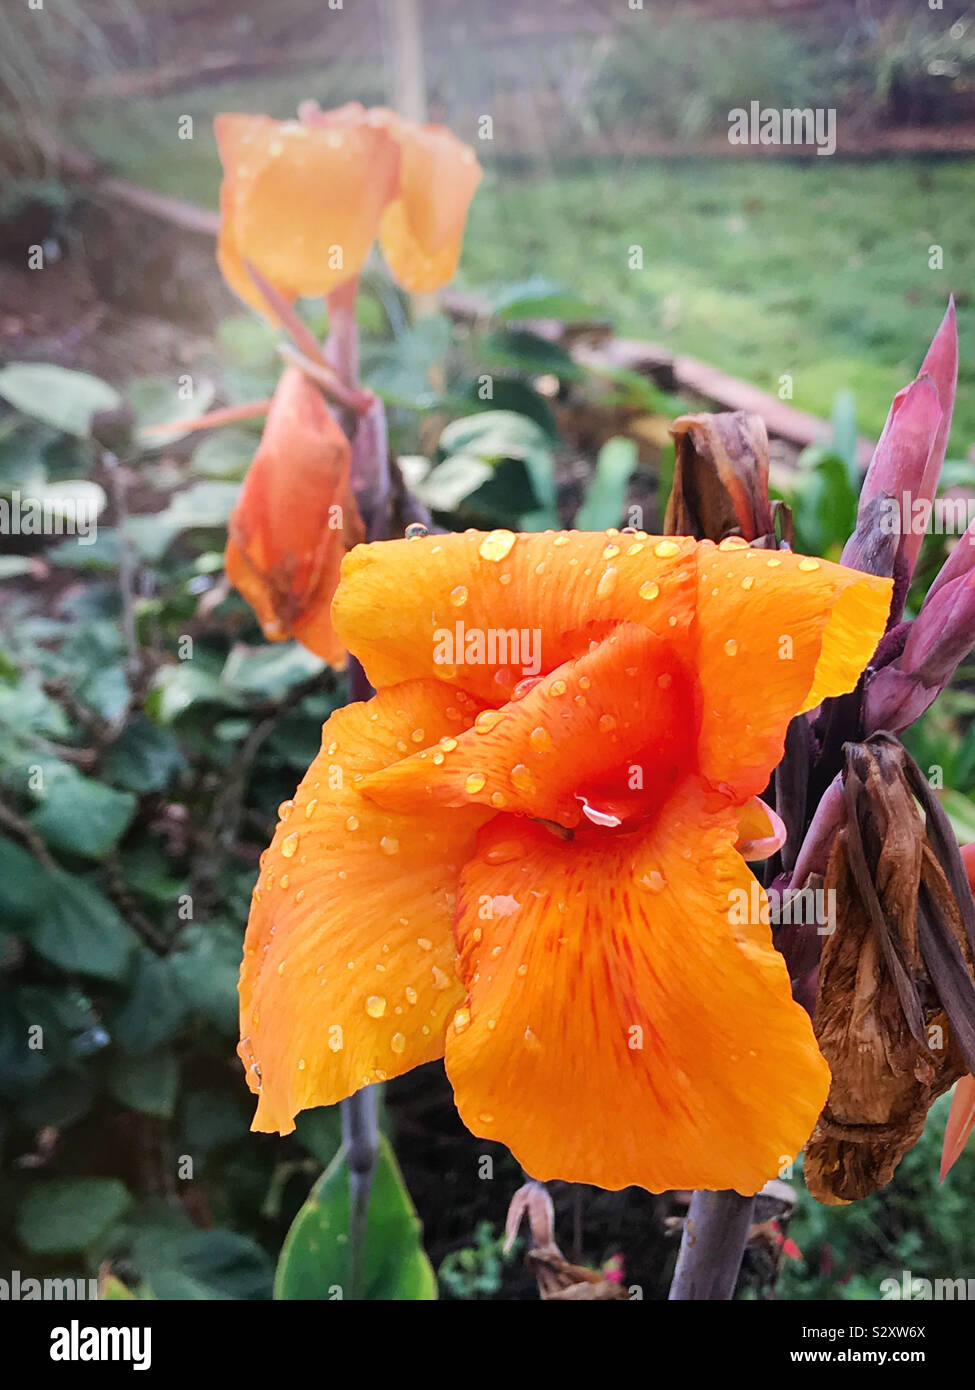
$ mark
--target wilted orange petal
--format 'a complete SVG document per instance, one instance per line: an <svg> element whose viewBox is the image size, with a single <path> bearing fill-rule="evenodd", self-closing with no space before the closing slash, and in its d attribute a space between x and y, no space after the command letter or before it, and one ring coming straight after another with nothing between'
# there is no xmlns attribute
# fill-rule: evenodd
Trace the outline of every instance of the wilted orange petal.
<svg viewBox="0 0 975 1390"><path fill-rule="evenodd" d="M372 775L363 785L364 793L390 808L423 810L431 804L454 806L475 802L575 826L585 814L621 818L656 809L691 765L694 755L694 686L673 647L645 628L631 622L617 627L591 651L559 667L519 698L480 714L474 724L434 766L427 752Z"/></svg>
<svg viewBox="0 0 975 1390"><path fill-rule="evenodd" d="M698 629L700 636L697 667L704 698L700 739L700 770L716 786L726 786L740 800L765 788L770 772L782 756L786 727L793 716L828 697L852 690L882 635L889 611L892 581L794 554L732 546L703 544L700 553Z"/></svg>
<svg viewBox="0 0 975 1390"><path fill-rule="evenodd" d="M608 631L611 624L629 620L672 640L691 627L696 603L696 546L694 540L576 532L517 535L507 531L469 532L359 546L345 559L332 614L339 636L360 659L375 686L426 676L457 683L497 705L527 676L550 672ZM468 638L479 633L485 655L478 660L467 660ZM534 651L540 664L534 672L524 658ZM518 657L510 657L511 643L517 643Z"/></svg>
<svg viewBox="0 0 975 1390"><path fill-rule="evenodd" d="M250 306L273 321L275 317L245 268L238 241L237 220L237 199L240 183L239 171L246 168L264 133L276 125L269 117L227 113L219 115L214 119L214 130L224 175L220 190L220 204L221 220L217 246L218 265L229 287ZM277 287L282 296L290 302L298 295L289 282L281 282Z"/></svg>
<svg viewBox="0 0 975 1390"><path fill-rule="evenodd" d="M382 220L381 233L382 250L396 279L408 291L423 292L435 289L452 278L456 268L470 203L483 174L472 150L440 125L419 126L402 120L390 127L400 142L401 156L398 199L391 203Z"/></svg>
<svg viewBox="0 0 975 1390"><path fill-rule="evenodd" d="M276 829L253 896L240 981L241 1056L252 1090L260 1090L254 1129L289 1133L298 1110L331 1103L372 1082L390 1077L442 1055L445 1024L464 994L454 975L453 905L460 867L474 850L476 832L488 813L478 808L412 817L384 811L360 796L358 778L418 747L460 730L474 711L445 686L420 681L378 694L372 701L339 709L324 726L322 747Z"/></svg>
<svg viewBox="0 0 975 1390"><path fill-rule="evenodd" d="M329 611L337 583L342 556L363 534L362 523L349 488L350 448L318 388L298 368L288 368L283 374L272 403L262 440L229 521L226 566L228 577L256 611L265 634L271 641L293 636L334 666L344 664L345 652L332 627Z"/></svg>
<svg viewBox="0 0 975 1390"><path fill-rule="evenodd" d="M586 830L567 844L536 824L501 815L481 832L476 858L463 870L458 932L461 974L470 996L447 1031L446 1065L462 1118L472 1132L504 1143L535 1178L577 1181L614 1189L636 1183L655 1192L678 1186L755 1191L805 1142L826 1097L830 1078L805 1012L792 1001L787 970L756 913L750 925L729 921L732 889L763 901L757 883L731 845L737 831L737 810L690 780L664 808L652 829L631 836Z"/></svg>
<svg viewBox="0 0 975 1390"><path fill-rule="evenodd" d="M251 262L271 283L305 296L322 296L358 273L377 234L382 213L394 186L399 159L398 147L385 130L366 121L319 127L296 121L279 122L252 117L244 140L239 116L218 116L215 128L230 190L221 204L226 230L225 260L232 268L239 257Z"/></svg>
<svg viewBox="0 0 975 1390"><path fill-rule="evenodd" d="M942 1182L963 1151L975 1126L975 1077L969 1075L961 1078L956 1084L945 1132L941 1159L940 1178Z"/></svg>

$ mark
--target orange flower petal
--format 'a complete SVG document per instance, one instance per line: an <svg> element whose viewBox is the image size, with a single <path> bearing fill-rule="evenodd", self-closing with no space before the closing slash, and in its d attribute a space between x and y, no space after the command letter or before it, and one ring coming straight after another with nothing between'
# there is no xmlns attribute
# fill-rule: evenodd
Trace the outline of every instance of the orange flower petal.
<svg viewBox="0 0 975 1390"><path fill-rule="evenodd" d="M372 701L339 709L324 726L322 748L279 822L252 899L239 986L241 1041L238 1051L258 1100L254 1129L290 1133L298 1110L335 1102L366 1084L395 1075L442 1055L446 1022L464 995L455 975L454 900L460 867L474 850L476 832L488 813L479 808L410 817L382 810L359 795L361 777L463 726L474 710L448 689L431 682L417 682L379 693Z"/></svg>
<svg viewBox="0 0 975 1390"><path fill-rule="evenodd" d="M771 553L726 541L717 547L703 545L700 552L697 667L703 698L700 752L700 770L712 783L742 798L761 791L782 754L786 729L791 718L824 699L853 689L882 635L889 611L892 581L787 552Z"/></svg>
<svg viewBox="0 0 975 1390"><path fill-rule="evenodd" d="M694 755L694 686L671 645L636 623L621 624L586 654L557 668L518 699L479 714L472 728L450 741L451 747L418 754L370 776L363 784L364 793L389 808L423 811L430 805L462 806L470 801L575 826L585 814L603 825L636 813L650 800L656 808L691 765Z"/></svg>
<svg viewBox="0 0 975 1390"><path fill-rule="evenodd" d="M965 1148L975 1126L975 1076L968 1075L961 1078L956 1084L946 1127L941 1158L940 1177L942 1182Z"/></svg>
<svg viewBox="0 0 975 1390"><path fill-rule="evenodd" d="M390 204L383 217L381 228L381 247L394 276L408 292L430 292L451 279L456 269L470 203L483 174L472 150L441 125L420 126L400 120L390 127L400 144L399 198Z"/></svg>
<svg viewBox="0 0 975 1390"><path fill-rule="evenodd" d="M226 229L222 265L229 267L232 287L240 291L235 266L244 257L276 286L288 286L298 295L323 296L359 272L378 232L381 216L395 186L400 152L387 130L364 119L319 126L296 121L277 122L265 117L218 116L215 129L229 190L221 205Z"/></svg>
<svg viewBox="0 0 975 1390"><path fill-rule="evenodd" d="M826 1098L830 1078L805 1012L792 1000L786 967L754 909L741 926L729 919L733 890L754 895L753 910L765 897L732 846L738 811L716 794L689 780L662 811L653 829L632 835L582 831L568 844L536 825L501 815L481 832L477 856L464 869L457 929L461 974L470 996L447 1030L446 1063L461 1116L472 1132L505 1143L533 1177L585 1182L611 1189L637 1184L656 1192L678 1186L755 1191L804 1143Z"/></svg>
<svg viewBox="0 0 975 1390"><path fill-rule="evenodd" d="M264 297L255 286L244 265L238 242L236 221L238 192L240 184L238 169L246 168L246 160L263 133L277 124L267 117L227 113L215 116L214 131L224 174L220 190L220 204L221 220L217 246L217 262L227 284L246 303L273 322L275 318ZM296 291L282 282L277 287L284 298L291 302L297 297Z"/></svg>
<svg viewBox="0 0 975 1390"><path fill-rule="evenodd" d="M575 532L515 535L510 531L470 532L359 546L345 559L332 613L338 634L362 662L373 685L378 687L424 676L454 682L497 705L527 676L547 673L588 649L588 643L620 621L632 621L665 637L690 629L696 606L696 542L690 539Z"/></svg>
<svg viewBox="0 0 975 1390"><path fill-rule="evenodd" d="M769 857L782 847L787 837L786 828L781 818L771 807L758 796L752 796L739 810L738 834L735 849L745 860L761 860Z"/></svg>
<svg viewBox="0 0 975 1390"><path fill-rule="evenodd" d="M330 607L345 550L363 537L362 522L349 488L350 447L316 386L296 367L284 371L272 403L262 440L229 521L225 564L229 579L253 607L269 640L294 637L333 665L344 665L345 651L331 624Z"/></svg>

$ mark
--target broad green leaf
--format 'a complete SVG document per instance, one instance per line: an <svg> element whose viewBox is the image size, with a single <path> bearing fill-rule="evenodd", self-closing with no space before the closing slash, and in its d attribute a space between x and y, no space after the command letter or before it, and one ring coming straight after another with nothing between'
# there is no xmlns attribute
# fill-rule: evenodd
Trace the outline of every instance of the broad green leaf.
<svg viewBox="0 0 975 1390"><path fill-rule="evenodd" d="M454 511L463 499L469 496L494 475L492 466L481 458L463 454L454 454L436 467L422 479L413 483L412 490L415 496L432 510L447 512Z"/></svg>
<svg viewBox="0 0 975 1390"><path fill-rule="evenodd" d="M975 802L960 792L953 790L945 790L937 794L947 814L960 843L967 844L975 840Z"/></svg>
<svg viewBox="0 0 975 1390"><path fill-rule="evenodd" d="M68 971L115 980L123 975L136 940L115 908L90 880L61 870L46 870L40 865L35 873L36 915L25 933L33 948L46 959Z"/></svg>
<svg viewBox="0 0 975 1390"><path fill-rule="evenodd" d="M493 296L490 303L490 309L494 316L506 321L530 318L551 319L567 322L605 317L566 286L541 276L536 277L505 287Z"/></svg>
<svg viewBox="0 0 975 1390"><path fill-rule="evenodd" d="M326 663L297 642L288 642L254 646L238 643L229 652L220 680L229 689L269 699L277 699L287 694L293 687L326 670Z"/></svg>
<svg viewBox="0 0 975 1390"><path fill-rule="evenodd" d="M198 660L185 660L163 666L158 669L147 703L149 713L163 725L169 725L193 705L207 703L239 708L244 702L241 695L225 685L216 673L205 666Z"/></svg>
<svg viewBox="0 0 975 1390"><path fill-rule="evenodd" d="M350 1202L348 1170L341 1150L314 1186L285 1239L275 1278L274 1297L283 1300L335 1300L350 1297L349 1236ZM388 1140L381 1135L378 1160L370 1196L362 1266L362 1297L369 1301L429 1301L437 1298L436 1278L420 1242L421 1228Z"/></svg>
<svg viewBox="0 0 975 1390"><path fill-rule="evenodd" d="M113 1178L89 1177L39 1180L29 1191L20 1208L17 1218L17 1234L24 1246L36 1254L53 1254L85 1250L106 1234L111 1226L122 1217L130 1205L131 1196L122 1182Z"/></svg>
<svg viewBox="0 0 975 1390"><path fill-rule="evenodd" d="M363 380L390 404L397 404L410 408L418 408L433 403L435 393L430 381L430 370L443 359L450 345L452 330L450 322L444 314L422 317L388 344L363 354Z"/></svg>
<svg viewBox="0 0 975 1390"><path fill-rule="evenodd" d="M190 466L191 473L204 477L219 479L242 480L254 458L259 443L257 435L238 428L219 428L206 433L194 450Z"/></svg>
<svg viewBox="0 0 975 1390"><path fill-rule="evenodd" d="M453 422L446 427L440 436L440 448L448 455L461 454L493 464L503 459L521 460L527 470L539 508L555 514L556 497L551 439L535 420L511 411L486 411Z"/></svg>
<svg viewBox="0 0 975 1390"><path fill-rule="evenodd" d="M528 372L534 375L552 375L564 381L582 380L587 373L561 346L525 329L499 329L486 334L480 345L480 359L488 365Z"/></svg>
<svg viewBox="0 0 975 1390"><path fill-rule="evenodd" d="M106 1074L106 1083L111 1094L124 1105L138 1112L164 1119L170 1119L174 1112L179 1080L179 1067L172 1053L165 1051L155 1051L144 1056L116 1055L109 1062Z"/></svg>
<svg viewBox="0 0 975 1390"><path fill-rule="evenodd" d="M169 377L142 377L128 384L126 394L136 421L136 441L144 448L162 447L184 437L187 431L179 426L179 421L191 419L206 412L212 403L215 391L213 382L205 378L193 379L191 396L187 398L184 390ZM174 421L174 429L163 432L150 431L148 427Z"/></svg>
<svg viewBox="0 0 975 1390"><path fill-rule="evenodd" d="M35 1133L48 1124L62 1130L76 1122L90 1110L95 1092L94 1084L87 1072L73 1071L60 1071L48 1077L28 1092L18 1107L17 1116L19 1124Z"/></svg>
<svg viewBox="0 0 975 1390"><path fill-rule="evenodd" d="M29 818L30 823L51 848L96 859L103 858L119 840L129 825L137 803L135 796L78 773L75 769L63 766L59 775L47 781L43 801Z"/></svg>
<svg viewBox="0 0 975 1390"><path fill-rule="evenodd" d="M261 1247L247 1237L229 1230L211 1229L178 1235L161 1249L150 1250L141 1268L157 1298L168 1300L262 1300L270 1297L273 1275L271 1262Z"/></svg>
<svg viewBox="0 0 975 1390"><path fill-rule="evenodd" d="M91 416L102 411L119 409L123 400L116 390L105 382L91 375L52 364L26 363L12 363L0 369L0 395L17 410L61 431L82 438L90 437Z"/></svg>
<svg viewBox="0 0 975 1390"><path fill-rule="evenodd" d="M143 716L139 716L129 724L109 751L102 766L105 778L131 792L144 793L165 790L188 765L176 739L168 730L160 728Z"/></svg>
<svg viewBox="0 0 975 1390"><path fill-rule="evenodd" d="M618 525L624 513L627 485L637 463L637 447L634 441L623 437L614 437L607 441L600 450L594 474L587 488L585 498L576 517L575 525L578 530L595 531Z"/></svg>
<svg viewBox="0 0 975 1390"><path fill-rule="evenodd" d="M153 562L159 561L176 536L188 531L207 528L224 530L239 492L238 483L214 481L203 481L175 494L166 510L154 515L129 518L127 525L128 534L142 557Z"/></svg>

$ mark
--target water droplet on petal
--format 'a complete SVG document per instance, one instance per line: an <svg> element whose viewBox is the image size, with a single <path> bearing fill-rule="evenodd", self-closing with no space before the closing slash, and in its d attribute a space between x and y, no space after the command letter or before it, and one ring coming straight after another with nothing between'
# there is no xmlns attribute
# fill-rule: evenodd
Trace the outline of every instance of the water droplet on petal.
<svg viewBox="0 0 975 1390"><path fill-rule="evenodd" d="M407 986L405 989L405 996L409 1004L415 1005L418 997L417 992L412 986Z"/></svg>
<svg viewBox="0 0 975 1390"><path fill-rule="evenodd" d="M499 561L504 559L510 552L516 541L516 537L513 532L503 529L498 529L486 534L479 547L479 555L484 559L490 561Z"/></svg>
<svg viewBox="0 0 975 1390"><path fill-rule="evenodd" d="M550 748L552 740L548 730L542 726L537 726L532 731L530 735L529 740L531 747L537 751L544 752Z"/></svg>
<svg viewBox="0 0 975 1390"><path fill-rule="evenodd" d="M299 836L297 832L293 832L285 837L281 845L281 853L285 858L289 858L293 857L297 850L299 843Z"/></svg>
<svg viewBox="0 0 975 1390"><path fill-rule="evenodd" d="M679 544L671 540L663 540L654 545L654 554L660 558L670 558L676 556L680 550Z"/></svg>
<svg viewBox="0 0 975 1390"><path fill-rule="evenodd" d="M377 995L370 995L365 1002L365 1010L370 1017L377 1019L382 1017L385 1013L387 1005L387 1001L383 996Z"/></svg>
<svg viewBox="0 0 975 1390"><path fill-rule="evenodd" d="M424 524L417 522L412 522L405 528L404 535L407 540L413 540L424 537L428 535L428 529Z"/></svg>
<svg viewBox="0 0 975 1390"><path fill-rule="evenodd" d="M798 570L806 572L811 572L820 569L820 562L812 558L806 557L801 560L798 565Z"/></svg>
<svg viewBox="0 0 975 1390"><path fill-rule="evenodd" d="M754 576L746 576L741 582L741 587L746 590L751 589L754 584Z"/></svg>
<svg viewBox="0 0 975 1390"><path fill-rule="evenodd" d="M611 732L616 726L617 720L611 715L605 714L600 717L598 724L598 728L600 732Z"/></svg>
<svg viewBox="0 0 975 1390"><path fill-rule="evenodd" d="M724 643L724 651L730 656L736 655L739 649L739 645L736 639L730 638Z"/></svg>
<svg viewBox="0 0 975 1390"><path fill-rule="evenodd" d="M359 825L359 820L354 814L350 814L345 821L346 827L349 831L355 831Z"/></svg>
<svg viewBox="0 0 975 1390"><path fill-rule="evenodd" d="M462 1032L469 1026L471 1019L470 1011L465 1008L457 1010L453 1018L453 1023L454 1029L458 1032Z"/></svg>
<svg viewBox="0 0 975 1390"><path fill-rule="evenodd" d="M615 589L618 577L618 572L615 568L611 567L604 571L597 585L596 593L598 597L606 597L612 593Z"/></svg>
<svg viewBox="0 0 975 1390"><path fill-rule="evenodd" d="M289 799L282 802L278 808L278 816L281 821L287 821L294 807L294 801Z"/></svg>
<svg viewBox="0 0 975 1390"><path fill-rule="evenodd" d="M380 847L383 853L389 856L397 854L399 850L399 841L395 837L387 836L383 836L380 841Z"/></svg>
<svg viewBox="0 0 975 1390"><path fill-rule="evenodd" d="M449 597L452 604L457 607L461 607L467 602L469 595L467 587L463 585L457 585L451 591Z"/></svg>
<svg viewBox="0 0 975 1390"><path fill-rule="evenodd" d="M486 783L486 779L483 774L474 772L468 775L465 780L464 786L465 792L472 795L482 790Z"/></svg>
<svg viewBox="0 0 975 1390"><path fill-rule="evenodd" d="M646 600L651 600L658 596L660 591L659 586L656 582L647 580L643 582L638 589L638 593L640 597Z"/></svg>
<svg viewBox="0 0 975 1390"><path fill-rule="evenodd" d="M564 694L566 690L566 682L561 679L556 679L547 687L547 695L558 697Z"/></svg>
<svg viewBox="0 0 975 1390"><path fill-rule="evenodd" d="M768 567L779 567L782 563L781 559L777 558L770 558L767 563Z"/></svg>
<svg viewBox="0 0 975 1390"><path fill-rule="evenodd" d="M405 1035L400 1032L396 1032L390 1039L390 1046L394 1053L401 1054L405 1051L406 1043Z"/></svg>
<svg viewBox="0 0 975 1390"><path fill-rule="evenodd" d="M743 537L733 536L725 537L719 544L717 548L721 551L728 551L739 550L748 548L748 543Z"/></svg>
<svg viewBox="0 0 975 1390"><path fill-rule="evenodd" d="M432 951L433 945L432 941L424 937L417 938L417 944L422 951Z"/></svg>
<svg viewBox="0 0 975 1390"><path fill-rule="evenodd" d="M474 729L480 734L487 734L507 717L503 712L496 710L485 710L478 714L474 722Z"/></svg>
<svg viewBox="0 0 975 1390"><path fill-rule="evenodd" d="M650 892L662 892L667 885L667 881L664 875L656 870L651 870L643 875L637 882L638 886Z"/></svg>
<svg viewBox="0 0 975 1390"><path fill-rule="evenodd" d="M437 966L433 966L433 972L434 984L437 989L442 991L448 988L450 984L450 978L444 970Z"/></svg>
<svg viewBox="0 0 975 1390"><path fill-rule="evenodd" d="M536 786L535 779L529 768L523 764L519 763L512 768L509 774L509 779L511 783L517 790L528 793L533 792Z"/></svg>

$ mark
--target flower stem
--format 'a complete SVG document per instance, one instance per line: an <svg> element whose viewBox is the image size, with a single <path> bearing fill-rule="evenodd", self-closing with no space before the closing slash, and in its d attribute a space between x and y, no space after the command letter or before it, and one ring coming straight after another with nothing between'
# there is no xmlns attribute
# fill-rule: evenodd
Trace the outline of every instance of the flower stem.
<svg viewBox="0 0 975 1390"><path fill-rule="evenodd" d="M343 1141L349 1177L350 1207L349 1230L349 1299L362 1299L363 1293L369 1198L378 1154L378 1124L375 1088L370 1085L341 1102Z"/></svg>
<svg viewBox="0 0 975 1390"><path fill-rule="evenodd" d="M671 1301L729 1301L732 1297L751 1225L755 1196L744 1197L734 1191L694 1191L686 1220L676 1267L669 1295Z"/></svg>

